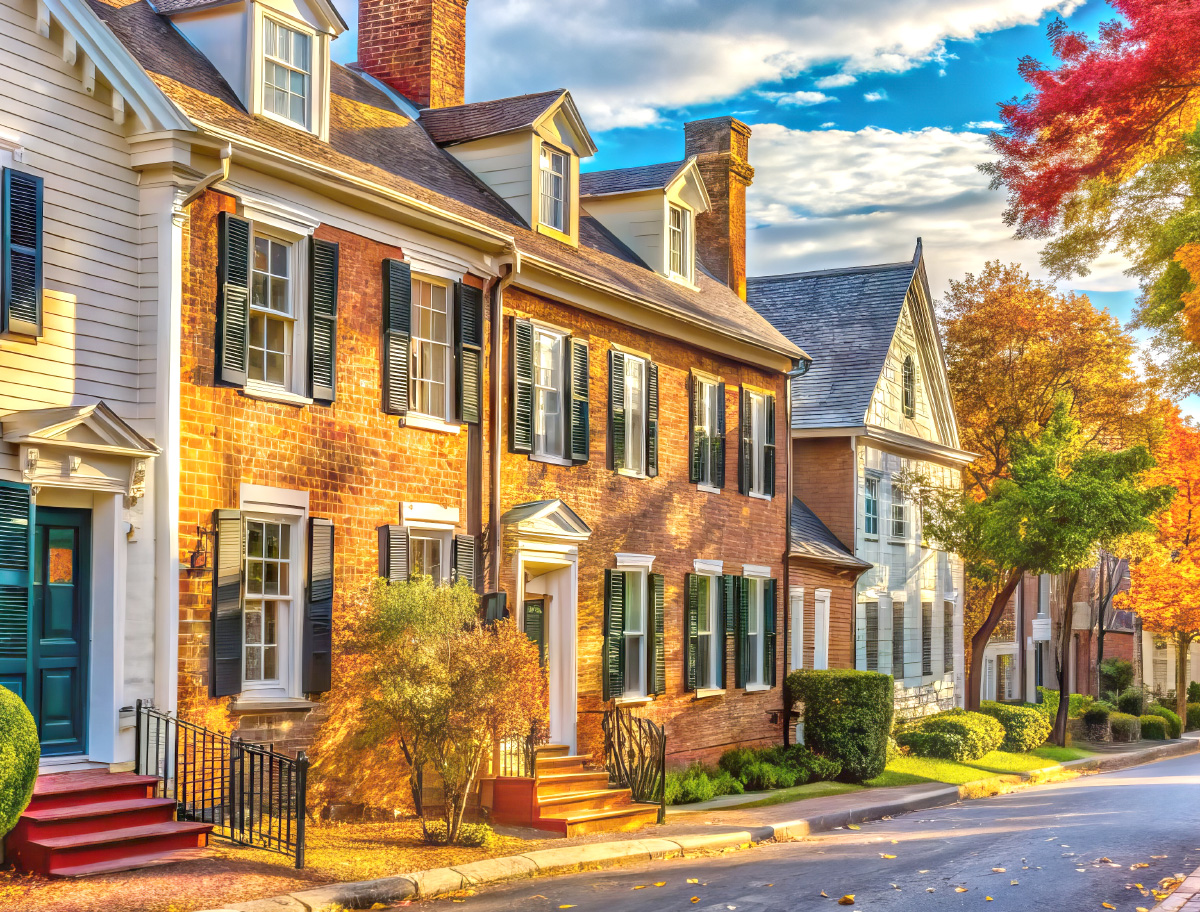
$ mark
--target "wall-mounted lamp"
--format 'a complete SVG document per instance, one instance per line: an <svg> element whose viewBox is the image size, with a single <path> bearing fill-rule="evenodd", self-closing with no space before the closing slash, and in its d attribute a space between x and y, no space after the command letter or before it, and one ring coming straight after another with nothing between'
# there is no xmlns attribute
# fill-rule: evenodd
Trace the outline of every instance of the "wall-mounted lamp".
<svg viewBox="0 0 1200 912"><path fill-rule="evenodd" d="M191 553L189 561L189 569L195 571L203 571L209 569L208 559L209 555L208 541L214 536L214 530L196 525L197 539L196 547Z"/></svg>

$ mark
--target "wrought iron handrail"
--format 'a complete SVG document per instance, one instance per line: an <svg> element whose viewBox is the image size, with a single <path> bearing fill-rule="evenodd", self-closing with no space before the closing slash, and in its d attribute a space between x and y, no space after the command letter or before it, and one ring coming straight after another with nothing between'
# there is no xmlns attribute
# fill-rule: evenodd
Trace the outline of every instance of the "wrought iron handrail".
<svg viewBox="0 0 1200 912"><path fill-rule="evenodd" d="M215 732L138 701L135 734L135 772L158 777L157 795L175 800L178 819L212 823L214 836L239 844L277 852L293 858L297 869L304 866L307 773L309 762L303 750L293 758L267 747Z"/></svg>
<svg viewBox="0 0 1200 912"><path fill-rule="evenodd" d="M632 708L619 706L614 702L605 710L602 723L605 739L605 761L611 783L617 786L630 788L634 802L659 804L658 823L664 822L666 810L665 785L665 756L666 738L664 728L648 719L633 715Z"/></svg>
<svg viewBox="0 0 1200 912"><path fill-rule="evenodd" d="M530 778L534 777L537 747L548 743L549 733L546 726L535 722L526 736L499 740L497 744L494 775L506 777L521 777Z"/></svg>

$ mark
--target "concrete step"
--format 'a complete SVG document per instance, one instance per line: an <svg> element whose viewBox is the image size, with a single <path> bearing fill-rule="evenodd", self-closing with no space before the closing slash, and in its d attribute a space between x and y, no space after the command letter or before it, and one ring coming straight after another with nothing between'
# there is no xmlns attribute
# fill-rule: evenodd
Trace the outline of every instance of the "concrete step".
<svg viewBox="0 0 1200 912"><path fill-rule="evenodd" d="M184 849L205 847L212 827L205 823L171 821L96 832L30 838L9 849L19 867L48 876L79 876L78 873L63 874L65 870L76 872L96 865L105 866L116 864L131 866L134 860L154 857Z"/></svg>
<svg viewBox="0 0 1200 912"><path fill-rule="evenodd" d="M85 801L77 805L46 808L33 808L25 810L9 838L13 841L101 832L174 821L176 802L170 798L142 798L99 801Z"/></svg>

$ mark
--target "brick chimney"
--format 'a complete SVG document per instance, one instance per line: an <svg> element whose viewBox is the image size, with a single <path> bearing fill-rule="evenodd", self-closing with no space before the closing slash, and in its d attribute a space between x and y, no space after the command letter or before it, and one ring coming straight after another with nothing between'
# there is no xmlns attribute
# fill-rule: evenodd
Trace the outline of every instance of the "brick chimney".
<svg viewBox="0 0 1200 912"><path fill-rule="evenodd" d="M385 83L421 108L436 108L460 105L464 102L466 24L465 19L468 0L359 0L358 48L359 64L363 71Z"/></svg>
<svg viewBox="0 0 1200 912"><path fill-rule="evenodd" d="M748 162L748 149L751 130L747 125L732 117L726 116L685 123L685 157L696 156L711 202L711 209L696 219L697 253L707 269L745 300L746 294L746 188L751 185L754 171Z"/></svg>

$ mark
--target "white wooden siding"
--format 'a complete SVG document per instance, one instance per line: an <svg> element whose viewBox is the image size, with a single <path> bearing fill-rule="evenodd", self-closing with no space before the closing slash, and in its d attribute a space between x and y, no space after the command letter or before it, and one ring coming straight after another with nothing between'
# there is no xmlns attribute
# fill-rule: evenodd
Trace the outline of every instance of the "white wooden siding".
<svg viewBox="0 0 1200 912"><path fill-rule="evenodd" d="M581 202L583 207L635 253L652 269L662 274L666 274L665 231L665 198L661 189L647 192L587 198Z"/></svg>
<svg viewBox="0 0 1200 912"><path fill-rule="evenodd" d="M487 138L468 143L450 146L447 150L507 202L532 226L534 218L533 205L535 189L540 192L534 183L541 178L535 167L536 158L533 147L533 137L530 132Z"/></svg>

